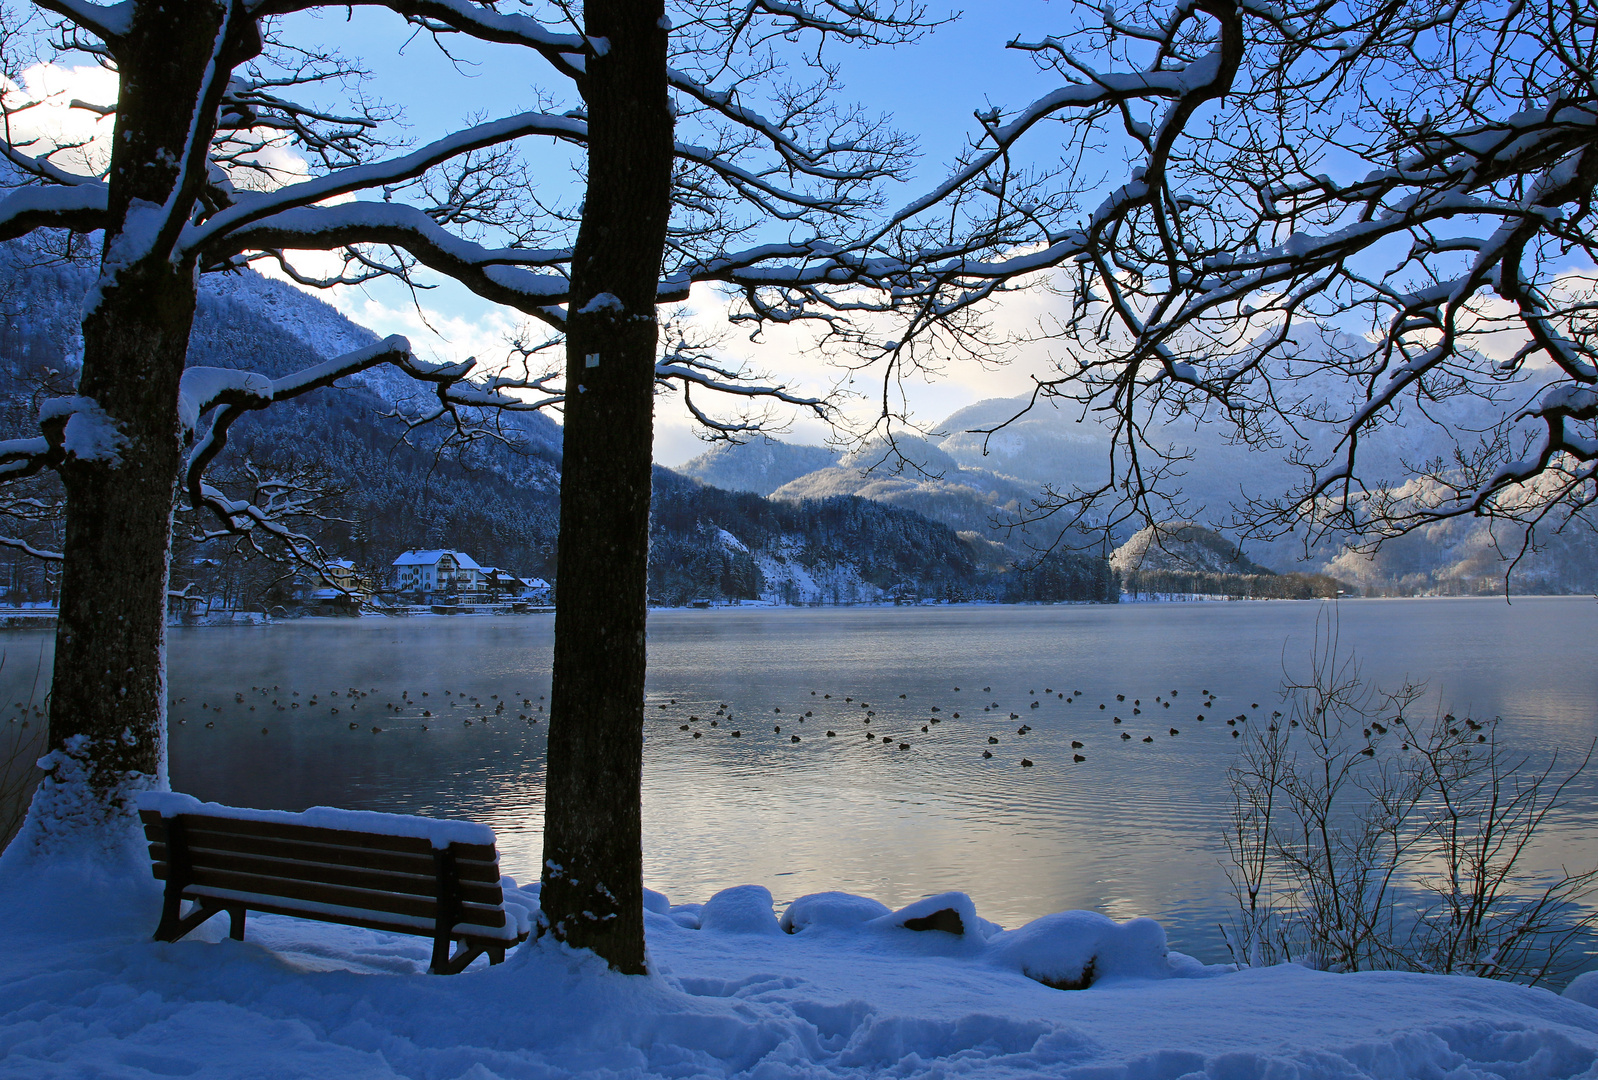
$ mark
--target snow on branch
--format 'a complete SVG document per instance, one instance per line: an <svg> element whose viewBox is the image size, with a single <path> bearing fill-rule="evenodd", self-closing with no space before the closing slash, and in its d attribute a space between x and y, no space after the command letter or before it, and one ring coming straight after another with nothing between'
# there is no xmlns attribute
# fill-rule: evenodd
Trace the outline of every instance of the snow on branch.
<svg viewBox="0 0 1598 1080"><path fill-rule="evenodd" d="M131 31L135 0L126 0L110 6L87 2L87 0L33 0L36 6L48 12L66 18L74 25L93 34L109 45L113 45Z"/></svg>
<svg viewBox="0 0 1598 1080"><path fill-rule="evenodd" d="M904 315L897 346L983 296L983 287L1013 288L1033 280L1065 297L1044 335L1066 346L1053 370L1040 374L1035 402L1065 403L1111 428L1111 483L1047 497L1036 510L1085 521L1107 503L1150 504L1181 453L1151 444L1147 431L1162 416L1224 424L1236 441L1283 452L1305 469L1303 485L1285 497L1238 506L1239 523L1259 538L1352 529L1385 536L1463 513L1532 521L1593 506L1598 422L1582 395L1598 384L1598 25L1569 7L1370 0L1295 12L1234 0L1149 0L1129 14L1078 2L1075 31L1011 45L1061 77L1061 86L1015 112L979 111L980 134L950 177L901 209L880 239L905 265L887 276ZM925 219L988 199L997 225L1007 205L1038 197L1013 162L1024 154L1075 162L1124 155L1130 166L1092 193L1067 171L1054 176L1034 233L939 251ZM1451 460L1404 463L1413 484L1392 477L1366 488L1362 463L1398 420L1452 433L1458 448ZM757 317L788 318L825 307L809 285L760 297L756 271L739 269ZM1464 428L1445 419L1462 409L1479 419ZM857 255L863 278L874 264Z"/></svg>
<svg viewBox="0 0 1598 1080"><path fill-rule="evenodd" d="M568 117L529 112L474 126L435 141L408 154L393 159L348 167L267 193L240 197L233 205L188 230L183 242L184 250L195 251L227 244L228 237L237 230L291 209L309 206L337 197L370 190L414 178L444 162L482 148L501 145L521 137L543 135L580 141L586 138L587 123Z"/></svg>
<svg viewBox="0 0 1598 1080"><path fill-rule="evenodd" d="M107 211L107 190L103 184L93 183L62 187L30 186L16 189L0 200L0 241L15 239L39 228L59 228L82 232L90 232L103 226Z"/></svg>
<svg viewBox="0 0 1598 1080"><path fill-rule="evenodd" d="M65 560L63 554L54 550L39 548L25 540L8 536L0 535L0 548L15 550L34 558L49 562L61 562Z"/></svg>
<svg viewBox="0 0 1598 1080"><path fill-rule="evenodd" d="M580 34L555 32L531 16L497 12L493 7L465 0L356 0L355 4L331 5L339 7L359 6L387 8L429 32L438 35L457 33L483 41L527 46L540 54L561 73L570 76L580 75L581 63L573 63L573 56L579 60L591 50L591 44ZM249 9L256 15L282 14L331 6L323 0L250 0Z"/></svg>
<svg viewBox="0 0 1598 1080"><path fill-rule="evenodd" d="M225 447L231 426L245 414L335 384L339 379L383 365L391 365L417 381L434 385L438 406L425 416L405 418L411 428L448 416L454 420L457 434L468 433L471 424L459 414L462 408L508 411L534 411L558 402L562 396L548 391L545 380L502 376L475 383L468 378L476 363L434 364L415 358L405 337L392 336L377 343L277 379L239 369L189 368L182 377L180 407L185 426L194 431L205 414L213 414L209 426L195 438L185 465L184 482L193 508L210 510L224 532L245 533L259 527L288 545L290 552L300 552L307 540L292 530L270 525L288 514L305 514L311 494L307 486L257 474L252 481L261 498L256 501L227 498L205 480L206 471ZM509 390L543 391L545 396L529 400Z"/></svg>
<svg viewBox="0 0 1598 1080"><path fill-rule="evenodd" d="M212 239L204 254L218 262L246 252L277 249L332 250L363 244L386 244L402 249L427 266L457 279L482 297L555 322L564 320L560 312L546 310L566 301L569 283L563 275L534 273L528 268L558 266L569 261L569 252L513 248L487 248L464 239L437 224L425 211L408 205L362 201L330 206L303 207L282 211Z"/></svg>

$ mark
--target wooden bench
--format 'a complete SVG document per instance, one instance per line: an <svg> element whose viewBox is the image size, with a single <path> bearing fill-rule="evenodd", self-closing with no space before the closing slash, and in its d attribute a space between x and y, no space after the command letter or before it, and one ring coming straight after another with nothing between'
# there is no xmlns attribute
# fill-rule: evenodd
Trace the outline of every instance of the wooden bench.
<svg viewBox="0 0 1598 1080"><path fill-rule="evenodd" d="M433 938L431 973L456 974L485 952L493 965L528 935L504 904L493 831L475 823L323 808L297 813L230 808L168 791L141 794L138 805L157 879L165 881L164 902L155 940L176 941L218 913L229 913L231 938L243 940L246 911L283 915Z"/></svg>

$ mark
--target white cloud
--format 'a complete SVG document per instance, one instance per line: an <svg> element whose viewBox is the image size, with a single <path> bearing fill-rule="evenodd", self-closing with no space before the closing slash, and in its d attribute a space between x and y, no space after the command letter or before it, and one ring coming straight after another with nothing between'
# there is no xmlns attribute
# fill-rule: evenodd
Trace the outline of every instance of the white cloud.
<svg viewBox="0 0 1598 1080"><path fill-rule="evenodd" d="M10 136L15 146L35 156L65 146L52 160L61 168L88 175L99 174L109 161L113 119L91 110L71 107L75 99L100 107L114 107L118 94L118 75L97 65L77 66L38 63L22 71L20 85L8 80L0 84L9 115Z"/></svg>
<svg viewBox="0 0 1598 1080"><path fill-rule="evenodd" d="M382 335L400 333L408 337L416 354L424 358L442 362L457 362L476 356L481 368L495 369L502 363L508 351L508 342L515 334L522 321L518 314L508 309L486 305L481 313L473 315L452 315L424 307L392 305L363 288L343 287L322 296L348 317Z"/></svg>
<svg viewBox="0 0 1598 1080"><path fill-rule="evenodd" d="M799 394L822 397L841 390L840 407L846 421L855 426L869 425L881 411L884 390L881 364L853 372L818 347L819 329L809 325L769 327L753 342L747 329L727 323L730 304L711 287L695 287L686 306L690 324L706 336L721 334L720 352L726 361L766 373ZM930 426L973 402L989 398L1015 396L1032 390L1034 375L1044 377L1051 371L1059 345L1054 342L1036 340L1013 347L985 362L931 358L930 370L915 371L888 389L891 409L906 408L914 422ZM1056 309L1058 298L1039 289L1004 295L986 313L996 339L1035 337L1041 320ZM662 400L656 416L656 460L675 466L703 451L705 444L694 438L692 420L669 398ZM791 430L779 437L792 442L822 443L835 435L834 428L792 409Z"/></svg>

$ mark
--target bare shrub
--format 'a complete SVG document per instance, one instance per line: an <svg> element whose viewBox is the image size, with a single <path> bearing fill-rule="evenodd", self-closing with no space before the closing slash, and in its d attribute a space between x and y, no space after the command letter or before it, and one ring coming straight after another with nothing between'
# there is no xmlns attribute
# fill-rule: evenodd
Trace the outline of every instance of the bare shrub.
<svg viewBox="0 0 1598 1080"><path fill-rule="evenodd" d="M1410 716L1425 694L1424 686L1407 682L1386 692L1365 679L1352 655L1339 647L1335 609L1319 620L1308 678L1283 684L1284 709L1249 727L1228 776L1232 805L1226 841L1237 912L1223 931L1234 961L1248 966L1295 960L1328 970L1397 969L1501 978L1536 984L1581 962L1575 943L1598 917L1588 903L1598 888L1598 870L1534 869L1527 861L1533 842L1593 753L1591 746L1575 766L1561 770L1559 752L1538 765L1501 742L1499 720L1480 722L1443 712L1424 722Z"/></svg>

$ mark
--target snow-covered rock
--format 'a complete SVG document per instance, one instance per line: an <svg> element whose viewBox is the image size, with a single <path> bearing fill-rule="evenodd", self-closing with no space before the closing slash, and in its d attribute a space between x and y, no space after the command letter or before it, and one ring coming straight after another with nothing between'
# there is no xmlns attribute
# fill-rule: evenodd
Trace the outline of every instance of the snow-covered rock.
<svg viewBox="0 0 1598 1080"><path fill-rule="evenodd" d="M1120 924L1100 913L1080 910L1049 914L1012 931L1001 932L988 941L992 962L1058 989L1082 989L1110 978L1160 978L1172 974L1165 932L1160 923L1148 918L1136 918Z"/></svg>
<svg viewBox="0 0 1598 1080"><path fill-rule="evenodd" d="M982 942L1001 928L977 916L974 903L969 895L957 891L930 896L915 902L875 921L875 926L901 928L917 931L938 931L959 936L969 935Z"/></svg>
<svg viewBox="0 0 1598 1080"><path fill-rule="evenodd" d="M764 886L744 885L725 889L711 897L700 913L700 928L706 932L743 934L781 934L782 930L774 913L772 894Z"/></svg>
<svg viewBox="0 0 1598 1080"><path fill-rule="evenodd" d="M891 909L877 900L842 892L824 892L800 897L788 905L780 920L781 929L791 934L807 930L850 929L891 914Z"/></svg>
<svg viewBox="0 0 1598 1080"><path fill-rule="evenodd" d="M1565 997L1589 1006L1598 1010L1598 971L1590 971L1581 974L1574 978L1567 986L1564 991Z"/></svg>

